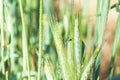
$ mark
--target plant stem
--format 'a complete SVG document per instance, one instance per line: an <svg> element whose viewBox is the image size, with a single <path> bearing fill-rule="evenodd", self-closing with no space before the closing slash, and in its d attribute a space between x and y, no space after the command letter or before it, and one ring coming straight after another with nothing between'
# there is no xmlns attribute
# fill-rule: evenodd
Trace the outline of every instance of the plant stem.
<svg viewBox="0 0 120 80"><path fill-rule="evenodd" d="M39 49L38 62L38 79L36 80L40 80L41 76L41 72L42 60L42 53L43 55L42 49L43 35L43 25L42 27L43 21L42 23L43 15L43 11L42 13L43 7L43 0L40 0L40 6L39 10L40 8L39 12L40 10L39 14L40 12L39 16L40 14L39 19Z"/></svg>
<svg viewBox="0 0 120 80"><path fill-rule="evenodd" d="M30 71L29 65L28 52L27 39L26 33L24 20L23 16L23 12L21 0L19 0L19 4L21 16L22 22L22 39L23 53L23 71L26 72L28 68L28 80L30 80L30 73L29 69Z"/></svg>
<svg viewBox="0 0 120 80"><path fill-rule="evenodd" d="M3 0L0 0L0 21L1 33L1 53L2 65L2 74L5 74L5 70L4 61L4 28L3 15Z"/></svg>
<svg viewBox="0 0 120 80"><path fill-rule="evenodd" d="M110 0L104 0L100 3L103 3L101 5L101 9L100 7L101 11L100 9L101 13L100 11L101 15L99 25L97 25L97 27L99 31L98 32L98 37L99 35L98 40L98 48L100 48L101 47L104 35L104 31L107 20L109 8L110 4Z"/></svg>
<svg viewBox="0 0 120 80"><path fill-rule="evenodd" d="M109 72L110 70L109 75L110 80L111 80L112 76L113 76L114 64L116 54L117 46L119 41L120 35L120 21L119 23L120 19L120 13L119 13L116 27L115 35L113 44L112 53L110 67Z"/></svg>
<svg viewBox="0 0 120 80"><path fill-rule="evenodd" d="M8 71L6 71L6 80L8 80Z"/></svg>

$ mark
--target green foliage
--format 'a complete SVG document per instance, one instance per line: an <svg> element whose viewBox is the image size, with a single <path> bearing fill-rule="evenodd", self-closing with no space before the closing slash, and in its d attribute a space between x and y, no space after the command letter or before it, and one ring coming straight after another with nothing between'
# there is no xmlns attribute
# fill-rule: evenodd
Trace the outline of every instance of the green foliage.
<svg viewBox="0 0 120 80"><path fill-rule="evenodd" d="M87 12L89 8L89 0L84 0L84 5L81 10L77 11L73 9L75 9L74 3L74 0L72 0L72 4L64 3L64 0L60 0L59 5L57 3L57 7L54 5L56 0L0 0L0 55L0 80L84 80L91 79L95 80L100 78L99 74L101 54L101 50L104 34L104 30L106 25L110 4L110 0L97 0L97 5L96 20L94 32L94 36L92 34L93 31L91 27L94 26L90 23L92 22L87 22ZM109 77L111 78L113 75L115 55L116 55L117 46L120 36L120 28L119 30L120 22L119 24L120 19L120 15L119 13L116 29L113 46L112 50L112 54ZM119 1L116 5L116 11L119 12ZM111 7L114 8L114 6Z"/></svg>

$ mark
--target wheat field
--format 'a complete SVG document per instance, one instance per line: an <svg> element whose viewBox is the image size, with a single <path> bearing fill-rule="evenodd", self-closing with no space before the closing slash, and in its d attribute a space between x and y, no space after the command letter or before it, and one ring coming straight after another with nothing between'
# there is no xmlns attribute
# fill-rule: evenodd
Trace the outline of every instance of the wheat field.
<svg viewBox="0 0 120 80"><path fill-rule="evenodd" d="M119 6L120 4L120 0L62 0L0 0L0 80L119 80L120 70L120 61L119 63L120 57L120 10Z"/></svg>

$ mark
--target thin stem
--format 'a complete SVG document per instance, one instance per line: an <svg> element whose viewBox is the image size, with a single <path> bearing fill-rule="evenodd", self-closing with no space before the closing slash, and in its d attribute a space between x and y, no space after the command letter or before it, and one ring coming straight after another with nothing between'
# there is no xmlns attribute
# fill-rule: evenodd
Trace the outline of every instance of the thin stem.
<svg viewBox="0 0 120 80"><path fill-rule="evenodd" d="M29 66L28 52L27 40L26 33L24 20L23 15L23 11L22 7L21 0L19 0L19 4L21 16L22 22L22 39L23 53L23 62L24 68L23 66L23 70L25 73L28 68L28 80L30 80L30 73L29 69L30 71Z"/></svg>
<svg viewBox="0 0 120 80"><path fill-rule="evenodd" d="M1 53L2 65L2 73L5 74L5 70L4 61L4 28L3 23L4 25L3 18L3 0L1 0L0 3L0 21L1 33Z"/></svg>
<svg viewBox="0 0 120 80"><path fill-rule="evenodd" d="M39 16L40 14L39 19L39 49L38 62L38 80L40 80L41 73L42 59L42 49L43 35L43 29L42 25L43 21L42 23L43 13L42 14L43 6L43 0L40 0L40 12Z"/></svg>

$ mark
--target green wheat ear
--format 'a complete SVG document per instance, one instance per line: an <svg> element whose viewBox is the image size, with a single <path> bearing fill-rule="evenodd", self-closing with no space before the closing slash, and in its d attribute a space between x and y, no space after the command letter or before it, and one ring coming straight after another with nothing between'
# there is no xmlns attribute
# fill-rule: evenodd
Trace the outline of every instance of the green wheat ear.
<svg viewBox="0 0 120 80"><path fill-rule="evenodd" d="M56 25L53 21L52 19L51 22L50 25L51 23L50 27L53 34L53 35L55 42L56 47L58 55L60 65L63 73L63 77L65 80L69 80L72 79L70 75L71 75L70 72L67 60L65 54L66 56L65 51L64 44L62 40L62 37L59 30L57 22ZM54 24L54 25L53 26L53 24Z"/></svg>

